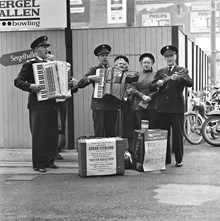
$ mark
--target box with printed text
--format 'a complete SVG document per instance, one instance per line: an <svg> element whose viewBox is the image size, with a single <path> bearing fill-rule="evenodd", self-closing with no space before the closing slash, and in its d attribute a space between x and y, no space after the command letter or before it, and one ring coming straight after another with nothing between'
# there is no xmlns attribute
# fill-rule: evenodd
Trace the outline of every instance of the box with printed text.
<svg viewBox="0 0 220 221"><path fill-rule="evenodd" d="M144 131L142 130L135 130L134 133L134 139L132 155L133 159L133 167L135 170L142 171L147 171L164 170L165 168L166 155L167 139L167 130L153 129L151 130Z"/></svg>
<svg viewBox="0 0 220 221"><path fill-rule="evenodd" d="M125 144L124 139L117 137L111 138L102 138L86 139L82 139L78 140L78 154L79 174L81 177L94 176L111 175L118 174L124 174L124 168L125 170L124 162L124 158Z"/></svg>

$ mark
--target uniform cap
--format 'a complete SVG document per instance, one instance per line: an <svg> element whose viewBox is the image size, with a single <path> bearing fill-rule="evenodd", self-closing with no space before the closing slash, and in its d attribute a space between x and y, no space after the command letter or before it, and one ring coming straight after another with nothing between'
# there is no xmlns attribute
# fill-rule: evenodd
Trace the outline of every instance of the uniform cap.
<svg viewBox="0 0 220 221"><path fill-rule="evenodd" d="M178 49L174 46L172 45L168 45L164 47L163 47L160 52L162 54L160 55L166 56L174 54L177 54L178 53Z"/></svg>
<svg viewBox="0 0 220 221"><path fill-rule="evenodd" d="M37 47L42 46L51 46L49 45L51 44L47 43L48 37L46 36L42 36L38 38L33 41L30 46L33 50L34 49Z"/></svg>
<svg viewBox="0 0 220 221"><path fill-rule="evenodd" d="M150 58L153 64L155 63L155 59L153 55L150 53L143 53L139 58L139 62L140 62L146 57Z"/></svg>
<svg viewBox="0 0 220 221"><path fill-rule="evenodd" d="M97 56L101 55L99 54L108 53L108 55L111 51L111 47L110 46L106 44L102 44L102 45L97 46L94 51L94 54Z"/></svg>
<svg viewBox="0 0 220 221"><path fill-rule="evenodd" d="M118 59L122 58L123 59L129 64L129 60L126 56L122 55L118 55L114 60L115 63Z"/></svg>

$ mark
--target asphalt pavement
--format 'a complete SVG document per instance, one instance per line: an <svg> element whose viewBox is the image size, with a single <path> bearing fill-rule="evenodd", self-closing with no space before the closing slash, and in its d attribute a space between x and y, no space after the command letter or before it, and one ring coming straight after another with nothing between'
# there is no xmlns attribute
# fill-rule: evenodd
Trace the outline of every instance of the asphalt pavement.
<svg viewBox="0 0 220 221"><path fill-rule="evenodd" d="M196 220L205 221L220 221L220 147L213 147L203 142L201 145L191 145L185 143L183 167L179 168L175 167L174 156L172 156L173 162L162 171L146 172L140 172L130 169L125 171L125 175L117 175L81 178L78 173L78 154L76 150L65 150L60 154L64 157L64 161L55 161L60 169L48 169L47 173L43 174L32 170L31 164L31 149L10 149L0 148L0 220L3 221L45 221L49 220L58 221L149 221L192 221Z"/></svg>

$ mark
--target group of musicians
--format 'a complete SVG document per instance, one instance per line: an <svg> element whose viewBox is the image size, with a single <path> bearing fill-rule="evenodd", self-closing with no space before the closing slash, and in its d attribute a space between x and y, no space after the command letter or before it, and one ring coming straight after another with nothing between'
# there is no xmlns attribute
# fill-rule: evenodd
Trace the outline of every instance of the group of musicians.
<svg viewBox="0 0 220 221"><path fill-rule="evenodd" d="M140 56L139 60L142 70L138 75L138 80L130 85L130 89L127 91L128 95L127 99L119 102L112 96L108 96L104 99L96 98L92 95L91 106L95 137L116 137L116 127L118 115L118 110L121 110L122 118L122 128L131 128L128 133L133 134L133 129L140 129L140 124L141 120L145 119L149 120L149 128L153 129L160 128L168 131L167 148L166 163L170 165L171 161L170 141L171 127L172 129L172 145L175 155L176 167L180 167L184 164L182 163L183 153L183 130L184 102L183 91L185 86L190 88L193 84L192 79L189 77L187 69L179 67L176 63L178 49L172 45L167 45L160 50L161 54L165 59L167 67L154 72L152 67L155 62L154 56L149 53L145 53ZM57 139L58 141L57 128L58 124L57 119L57 110L56 99L52 99L44 101L38 101L36 95L41 89L39 85L35 83L32 65L33 63L46 62L50 45L46 36L41 36L31 43L31 47L35 52L36 57L26 62L22 67L17 77L14 82L16 87L29 92L28 106L29 110L30 127L32 135L32 149L33 169L39 172L46 172L47 167L54 169L59 167L53 163L57 152ZM99 59L99 65L91 67L87 74L74 85L74 93L79 88L84 88L92 83L94 89L96 84L100 84L102 80L96 73L98 69L107 69L110 67L109 62L109 56L111 51L111 47L105 43L95 48L94 55ZM129 69L129 59L123 55L118 55L114 61L114 68L120 70L122 74L126 73ZM133 137L128 134L123 137Z"/></svg>

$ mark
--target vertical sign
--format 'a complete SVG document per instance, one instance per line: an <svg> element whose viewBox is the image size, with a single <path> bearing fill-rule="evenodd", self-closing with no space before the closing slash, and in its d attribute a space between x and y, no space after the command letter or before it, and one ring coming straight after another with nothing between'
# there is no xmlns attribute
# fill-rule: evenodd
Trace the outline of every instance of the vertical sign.
<svg viewBox="0 0 220 221"><path fill-rule="evenodd" d="M107 8L108 20L108 24L126 23L127 21L127 17L126 19L127 13L126 14L127 5L127 1L125 0L108 0L107 3Z"/></svg>

